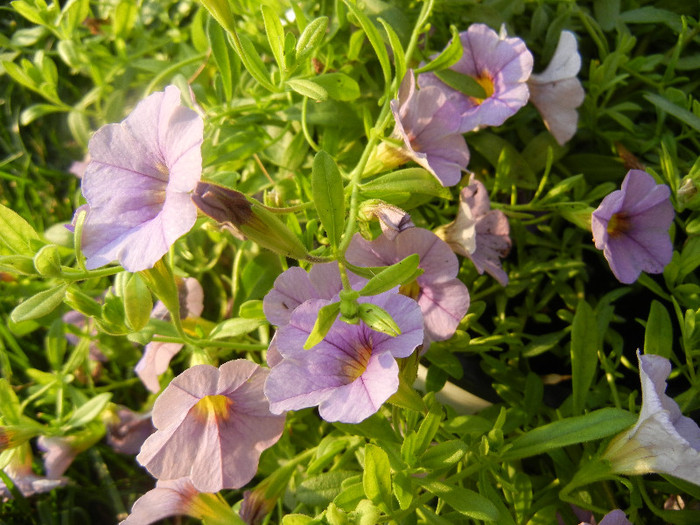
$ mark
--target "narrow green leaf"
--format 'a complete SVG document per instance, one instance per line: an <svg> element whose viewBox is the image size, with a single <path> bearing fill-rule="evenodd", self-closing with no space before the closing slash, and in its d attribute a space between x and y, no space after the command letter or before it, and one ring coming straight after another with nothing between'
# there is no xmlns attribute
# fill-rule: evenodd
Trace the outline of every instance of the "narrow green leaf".
<svg viewBox="0 0 700 525"><path fill-rule="evenodd" d="M507 461L537 455L555 449L574 444L596 440L618 433L636 422L637 416L629 412L615 408L604 408L589 413L585 415L568 418L539 427L526 433L512 441L511 447L502 456L502 460Z"/></svg>
<svg viewBox="0 0 700 525"><path fill-rule="evenodd" d="M586 301L582 300L577 306L572 325L571 344L571 356L573 399L573 410L575 414L579 414L583 411L585 400L589 394L589 389L595 375L598 364L597 352L598 348L597 320L594 311Z"/></svg>
<svg viewBox="0 0 700 525"><path fill-rule="evenodd" d="M66 424L70 428L82 426L88 423L96 418L110 400L113 395L110 393L99 394L82 405L75 410Z"/></svg>
<svg viewBox="0 0 700 525"><path fill-rule="evenodd" d="M360 26L363 30L371 44L380 63L382 69L385 85L388 86L391 81L391 67L389 57L384 42L381 37L377 28L367 16L353 3L349 0L343 0L348 9L356 18Z"/></svg>
<svg viewBox="0 0 700 525"><path fill-rule="evenodd" d="M324 151L320 151L315 157L313 162L311 183L314 204L332 247L337 247L340 242L344 227L345 213L344 191L342 178L339 169L331 156Z"/></svg>
<svg viewBox="0 0 700 525"><path fill-rule="evenodd" d="M445 442L439 443L431 447L424 453L420 459L420 465L425 468L431 470L443 468L448 468L453 466L463 458L468 449L467 444L460 440L451 440Z"/></svg>
<svg viewBox="0 0 700 525"><path fill-rule="evenodd" d="M325 88L314 81L305 79L288 79L285 83L287 87L300 94L316 101L325 101L328 97L328 93Z"/></svg>
<svg viewBox="0 0 700 525"><path fill-rule="evenodd" d="M11 320L16 323L45 316L57 308L63 301L68 284L62 284L41 292L27 299L16 307L10 315Z"/></svg>
<svg viewBox="0 0 700 525"><path fill-rule="evenodd" d="M52 104L34 104L23 110L20 115L20 124L25 127L35 120L51 113L66 111L66 109Z"/></svg>
<svg viewBox="0 0 700 525"><path fill-rule="evenodd" d="M231 56L229 53L229 45L226 38L226 35L221 25L210 19L207 25L207 35L212 54L221 78L225 96L227 100L231 100L233 96L233 84Z"/></svg>
<svg viewBox="0 0 700 525"><path fill-rule="evenodd" d="M483 99L487 97L487 94L483 87L476 79L468 75L449 69L443 69L434 73L439 79L450 87L468 96Z"/></svg>
<svg viewBox="0 0 700 525"><path fill-rule="evenodd" d="M388 312L382 308L372 303L360 303L358 312L359 318L372 329L390 336L394 337L401 334L400 328L396 323Z"/></svg>
<svg viewBox="0 0 700 525"><path fill-rule="evenodd" d="M365 459L363 477L363 487L368 498L376 505L382 507L385 512L390 512L392 506L391 502L392 486L390 464L387 453L381 448L368 443L365 447Z"/></svg>
<svg viewBox="0 0 700 525"><path fill-rule="evenodd" d="M495 505L488 499L478 493L462 487L449 485L441 481L417 478L413 480L425 488L430 492L444 501L452 508L460 513L475 519L491 521L495 521L499 518L499 513Z"/></svg>
<svg viewBox="0 0 700 525"><path fill-rule="evenodd" d="M303 347L307 351L323 340L337 318L340 311L340 302L335 302L320 308L316 321L312 330Z"/></svg>
<svg viewBox="0 0 700 525"><path fill-rule="evenodd" d="M399 82L403 79L407 69L404 49L398 36L392 27L382 18L378 18L378 21L383 27L388 36L394 59L395 75Z"/></svg>
<svg viewBox="0 0 700 525"><path fill-rule="evenodd" d="M450 29L452 36L450 43L446 49L435 58L423 66L415 70L416 75L427 72L449 68L452 65L459 61L463 54L463 47L459 35L458 29L454 25L450 25Z"/></svg>
<svg viewBox="0 0 700 525"><path fill-rule="evenodd" d="M286 65L284 51L284 40L285 42L284 30L279 18L272 8L263 4L261 8L263 19L268 41L274 57L281 71L285 71Z"/></svg>
<svg viewBox="0 0 700 525"><path fill-rule="evenodd" d="M268 322L263 318L235 318L233 319L229 319L220 323L213 329L209 335L209 339L219 339L236 338L251 332L264 325Z"/></svg>
<svg viewBox="0 0 700 525"><path fill-rule="evenodd" d="M697 131L700 131L700 117L689 111L673 103L667 99L659 95L649 93L645 93L643 96L658 108L680 120Z"/></svg>
<svg viewBox="0 0 700 525"><path fill-rule="evenodd" d="M16 254L21 255L33 256L35 252L31 245L32 240L39 241L39 236L29 223L18 214L0 203L0 231L2 231L0 238L0 243L4 244L10 251Z"/></svg>
<svg viewBox="0 0 700 525"><path fill-rule="evenodd" d="M166 307L173 318L177 317L179 320L180 314L179 292L170 266L161 259L155 264L153 268L145 270L139 272L141 276L154 294Z"/></svg>
<svg viewBox="0 0 700 525"><path fill-rule="evenodd" d="M413 254L398 262L385 268L378 274L371 278L359 292L361 296L368 296L380 294L400 285L414 280L418 275L422 274L422 270L418 268L420 262L420 258L418 254Z"/></svg>
<svg viewBox="0 0 700 525"><path fill-rule="evenodd" d="M314 76L313 81L319 86L326 90L328 97L341 101L350 101L359 98L361 94L359 84L353 78L343 73L335 72Z"/></svg>
<svg viewBox="0 0 700 525"><path fill-rule="evenodd" d="M328 18L324 16L315 19L308 24L304 29L299 38L296 45L296 51L297 59L300 61L305 58L319 46L325 35L328 25Z"/></svg>
<svg viewBox="0 0 700 525"><path fill-rule="evenodd" d="M2 415L5 424L16 425L21 424L21 406L18 398L10 384L5 378L0 378L0 415Z"/></svg>
<svg viewBox="0 0 700 525"><path fill-rule="evenodd" d="M450 198L450 194L449 189L442 186L435 177L425 170L421 168L408 168L383 175L367 183L361 185L360 190L362 194L368 198L376 198L393 202L392 197L403 194L413 195L418 194L440 197L441 198Z"/></svg>
<svg viewBox="0 0 700 525"><path fill-rule="evenodd" d="M278 92L277 88L271 83L269 74L261 58L259 53L251 41L244 35L233 34L229 33L229 37L232 44L243 64L246 69L255 80L271 92Z"/></svg>
<svg viewBox="0 0 700 525"><path fill-rule="evenodd" d="M396 472L393 478L393 482L392 486L394 495L398 501L401 510L406 510L410 506L413 499L413 487L410 477L402 472Z"/></svg>
<svg viewBox="0 0 700 525"><path fill-rule="evenodd" d="M440 403L434 402L430 408L429 412L421 423L417 433L417 442L416 440L414 451L416 455L421 455L428 447L432 441L440 427L440 423L443 418L443 410Z"/></svg>
<svg viewBox="0 0 700 525"><path fill-rule="evenodd" d="M139 331L148 324L153 306L152 296L143 278L138 274L133 274L125 281L123 292L123 297L125 312L125 319L128 325L132 330Z"/></svg>
<svg viewBox="0 0 700 525"><path fill-rule="evenodd" d="M670 316L668 311L658 300L653 300L650 309L645 331L644 350L644 354L653 354L660 355L668 359L671 357L673 346L673 330Z"/></svg>

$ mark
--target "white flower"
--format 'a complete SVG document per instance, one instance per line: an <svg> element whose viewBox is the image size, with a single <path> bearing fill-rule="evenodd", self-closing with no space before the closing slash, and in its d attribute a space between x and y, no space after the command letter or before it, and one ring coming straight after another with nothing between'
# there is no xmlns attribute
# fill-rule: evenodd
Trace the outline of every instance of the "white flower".
<svg viewBox="0 0 700 525"><path fill-rule="evenodd" d="M576 39L573 33L568 31L562 31L557 47L548 67L541 74L532 74L527 82L530 92L530 100L539 111L546 126L561 146L572 138L576 131L578 120L578 113L576 109L582 104L585 94L577 75L581 67L581 58L578 52Z"/></svg>
<svg viewBox="0 0 700 525"><path fill-rule="evenodd" d="M693 420L682 415L676 402L665 394L666 382L671 370L671 365L668 359L655 355L642 355L638 352L642 393L642 407L638 421L632 428L613 439L603 457L611 462L614 471L621 474L637 475L651 472L664 473L700 485L700 428Z"/></svg>

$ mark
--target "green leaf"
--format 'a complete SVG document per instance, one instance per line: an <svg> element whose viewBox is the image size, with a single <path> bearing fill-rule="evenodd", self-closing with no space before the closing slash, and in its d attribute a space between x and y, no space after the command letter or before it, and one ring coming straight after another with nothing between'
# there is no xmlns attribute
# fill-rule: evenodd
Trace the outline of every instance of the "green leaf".
<svg viewBox="0 0 700 525"><path fill-rule="evenodd" d="M16 323L28 320L39 318L49 314L59 306L63 301L68 284L62 284L41 292L27 299L16 307L10 315L11 320Z"/></svg>
<svg viewBox="0 0 700 525"><path fill-rule="evenodd" d="M233 73L232 57L229 51L230 47L227 41L226 35L221 25L210 19L207 25L207 34L213 57L221 78L225 96L228 101L233 98Z"/></svg>
<svg viewBox="0 0 700 525"><path fill-rule="evenodd" d="M25 127L35 120L51 113L66 111L66 109L62 107L51 104L34 104L23 110L20 115L20 124Z"/></svg>
<svg viewBox="0 0 700 525"><path fill-rule="evenodd" d="M209 335L209 338L215 340L219 339L236 338L251 332L264 325L267 324L267 320L263 318L235 318L226 320L220 323L213 329Z"/></svg>
<svg viewBox="0 0 700 525"><path fill-rule="evenodd" d="M451 195L449 189L442 186L435 177L422 168L408 168L380 176L375 179L360 186L360 190L363 196L385 200L392 203L399 204L407 200L414 194L419 194L449 199Z"/></svg>
<svg viewBox="0 0 700 525"><path fill-rule="evenodd" d="M316 101L325 101L328 97L328 92L322 86L311 80L301 79L290 79L285 82L287 87L300 94Z"/></svg>
<svg viewBox="0 0 700 525"><path fill-rule="evenodd" d="M388 36L390 45L393 53L394 61L395 75L399 82L404 78L407 69L404 49L398 36L389 23L382 18L378 18L378 21L383 27Z"/></svg>
<svg viewBox="0 0 700 525"><path fill-rule="evenodd" d="M400 510L405 510L409 508L413 499L413 488L411 478L402 472L396 472L393 478L393 482L392 486L394 495L399 503Z"/></svg>
<svg viewBox="0 0 700 525"><path fill-rule="evenodd" d="M323 473L306 479L299 484L296 495L299 501L312 506L321 505L325 506L337 496L341 493L342 482L346 479L354 476L358 473L354 471L341 471L343 470Z"/></svg>
<svg viewBox="0 0 700 525"><path fill-rule="evenodd" d="M27 275L33 275L37 273L34 264L33 258L25 255L0 255L0 271L11 273L15 273Z"/></svg>
<svg viewBox="0 0 700 525"><path fill-rule="evenodd" d="M229 33L229 37L233 46L246 69L255 80L271 92L278 92L277 88L271 83L268 72L258 52L253 44L246 36Z"/></svg>
<svg viewBox="0 0 700 525"><path fill-rule="evenodd" d="M18 398L7 379L4 378L0 378L0 412L5 424L16 425L20 425L22 420L21 406Z"/></svg>
<svg viewBox="0 0 700 525"><path fill-rule="evenodd" d="M363 476L363 485L365 493L369 499L387 513L391 512L392 502L391 504L392 485L389 459L387 454L382 448L368 443L365 447L364 469Z"/></svg>
<svg viewBox="0 0 700 525"><path fill-rule="evenodd" d="M344 101L351 101L359 98L361 94L359 84L353 78L343 73L335 72L333 73L328 73L316 76L313 80L316 84L326 90L327 96L335 100Z"/></svg>
<svg viewBox="0 0 700 525"><path fill-rule="evenodd" d="M412 281L424 272L418 268L420 262L420 258L418 254L413 254L398 262L385 268L369 280L359 292L361 296L368 296L380 294L402 284Z"/></svg>
<svg viewBox="0 0 700 525"><path fill-rule="evenodd" d="M680 120L697 131L700 131L700 117L689 111L673 103L667 99L659 95L648 93L644 93L644 97L658 108Z"/></svg>
<svg viewBox="0 0 700 525"><path fill-rule="evenodd" d="M387 311L377 305L370 303L360 303L358 312L359 318L368 326L374 330L393 337L397 336L401 334L400 328Z"/></svg>
<svg viewBox="0 0 700 525"><path fill-rule="evenodd" d="M429 448L420 458L420 465L427 469L432 470L452 467L464 457L468 449L467 444L460 440L452 440L440 443Z"/></svg>
<svg viewBox="0 0 700 525"><path fill-rule="evenodd" d="M417 456L422 454L428 447L439 430L440 424L443 418L443 410L441 404L434 401L428 413L422 422L417 432L416 441L414 447L414 452Z"/></svg>
<svg viewBox="0 0 700 525"><path fill-rule="evenodd" d="M332 157L324 151L320 151L315 157L313 162L311 183L313 200L320 219L331 245L336 249L340 242L343 231L345 218L345 207L343 183L338 167Z"/></svg>
<svg viewBox="0 0 700 525"><path fill-rule="evenodd" d="M166 307L173 318L180 319L180 310L179 293L172 270L168 264L162 259L155 264L153 268L141 271L139 273L154 294Z"/></svg>
<svg viewBox="0 0 700 525"><path fill-rule="evenodd" d="M498 519L499 513L495 505L488 499L473 491L457 486L451 486L441 481L416 478L413 480L425 488L430 492L441 499L451 507L460 513L475 519L490 521L494 521Z"/></svg>
<svg viewBox="0 0 700 525"><path fill-rule="evenodd" d="M148 324L153 306L152 296L143 278L138 274L131 274L124 284L122 295L124 303L125 315L125 319L128 327L135 331L139 331Z"/></svg>
<svg viewBox="0 0 700 525"><path fill-rule="evenodd" d="M585 400L589 394L589 389L595 375L598 364L597 354L599 337L598 336L597 319L593 310L587 302L582 299L577 306L572 325L571 344L571 357L573 400L573 410L575 414L579 414L583 411Z"/></svg>
<svg viewBox="0 0 700 525"><path fill-rule="evenodd" d="M473 77L450 69L445 69L440 71L436 71L435 74L440 80L455 90L465 95L481 99L485 99L487 94L482 85Z"/></svg>
<svg viewBox="0 0 700 525"><path fill-rule="evenodd" d="M335 322L340 311L340 302L335 302L322 307L319 312L313 328L304 344L303 349L308 350L312 348L323 340L334 323Z"/></svg>
<svg viewBox="0 0 700 525"><path fill-rule="evenodd" d="M36 254L33 261L36 271L41 275L45 277L59 277L62 273L61 261L58 248L55 244L49 244L42 247Z"/></svg>
<svg viewBox="0 0 700 525"><path fill-rule="evenodd" d="M377 28L365 14L354 4L349 0L343 0L348 9L356 18L360 26L364 31L374 50L380 63L383 74L385 86L391 85L391 67L389 57L384 42L381 37Z"/></svg>
<svg viewBox="0 0 700 525"><path fill-rule="evenodd" d="M635 423L637 416L629 412L620 409L608 407L594 411L585 415L562 419L534 429L513 440L509 449L502 454L501 459L507 461L537 455L555 449L574 444L597 440L619 432Z"/></svg>
<svg viewBox="0 0 700 525"><path fill-rule="evenodd" d="M668 311L658 300L653 300L651 304L650 310L645 330L644 350L644 354L655 354L670 359L672 354L673 346L673 331L671 319Z"/></svg>
<svg viewBox="0 0 700 525"><path fill-rule="evenodd" d="M0 238L0 243L4 244L12 253L20 255L34 256L35 251L32 247L31 241L40 241L39 236L29 223L18 214L0 203L0 231L2 231Z"/></svg>
<svg viewBox="0 0 700 525"><path fill-rule="evenodd" d="M463 48L458 30L455 25L451 25L450 30L452 38L447 48L435 58L423 66L415 70L416 75L427 72L432 71L445 69L456 63L463 56ZM484 96L487 95L479 85ZM478 98L484 98L482 95Z"/></svg>
<svg viewBox="0 0 700 525"><path fill-rule="evenodd" d="M66 424L70 428L82 426L95 419L102 411L113 395L110 393L103 393L96 396L85 403L75 410Z"/></svg>
<svg viewBox="0 0 700 525"><path fill-rule="evenodd" d="M285 37L283 28L279 18L272 8L263 4L261 8L265 29L270 48L277 63L281 71L285 71L286 67L284 51L284 43Z"/></svg>
<svg viewBox="0 0 700 525"><path fill-rule="evenodd" d="M300 61L305 58L319 46L325 35L328 25L328 18L324 16L315 19L308 24L304 29L299 38L296 45L296 51L297 59Z"/></svg>

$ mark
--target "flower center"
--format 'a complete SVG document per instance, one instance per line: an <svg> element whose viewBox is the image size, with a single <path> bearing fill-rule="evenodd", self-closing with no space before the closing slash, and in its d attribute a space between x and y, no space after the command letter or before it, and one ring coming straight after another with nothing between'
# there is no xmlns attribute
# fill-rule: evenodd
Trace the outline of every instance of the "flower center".
<svg viewBox="0 0 700 525"><path fill-rule="evenodd" d="M359 345L355 350L356 352L354 356L349 356L349 359L344 363L343 368L344 375L348 378L347 384L351 383L364 373L372 353L372 345L371 341L369 341Z"/></svg>
<svg viewBox="0 0 700 525"><path fill-rule="evenodd" d="M608 223L607 230L609 236L613 238L619 237L626 233L630 228L630 222L629 218L626 214L622 213L615 213L610 219Z"/></svg>
<svg viewBox="0 0 700 525"><path fill-rule="evenodd" d="M399 293L406 296L416 300L420 294L421 288L416 279L410 282L400 286L399 289Z"/></svg>
<svg viewBox="0 0 700 525"><path fill-rule="evenodd" d="M478 105L480 105L485 99L490 98L493 94L495 90L494 84L493 80L491 76L487 71L483 71L478 77L474 77L474 79L483 89L486 95L484 98L471 97L472 101Z"/></svg>
<svg viewBox="0 0 700 525"><path fill-rule="evenodd" d="M218 420L227 421L232 413L230 409L234 402L229 398L223 395L208 395L199 400L193 408L195 417L201 421L205 421L211 417Z"/></svg>

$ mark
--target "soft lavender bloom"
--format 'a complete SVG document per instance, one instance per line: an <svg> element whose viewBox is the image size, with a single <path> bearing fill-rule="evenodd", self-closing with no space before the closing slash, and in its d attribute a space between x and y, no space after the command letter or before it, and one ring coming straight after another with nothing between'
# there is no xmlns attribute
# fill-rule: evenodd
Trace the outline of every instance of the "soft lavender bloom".
<svg viewBox="0 0 700 525"><path fill-rule="evenodd" d="M414 281L401 287L400 292L418 301L425 320L425 328L424 351L432 341L445 340L452 336L469 307L469 294L466 286L457 277L459 266L457 258L450 247L432 232L421 228L411 228L401 232L391 241L384 233L372 241L367 241L358 234L353 237L346 254L349 263L359 266L382 266L394 264L415 253L419 255L420 261L419 267L425 272Z"/></svg>
<svg viewBox="0 0 700 525"><path fill-rule="evenodd" d="M509 38L504 34L500 35L484 24L472 24L467 31L460 33L460 38L463 48L463 56L449 69L473 77L484 89L487 98L481 99L465 95L450 88L443 83L432 73L421 74L418 81L421 87L433 85L440 87L448 93L449 100L454 103L461 117L460 132L468 132L480 126L499 126L528 102L529 93L527 81L531 74L533 65L533 56L520 38Z"/></svg>
<svg viewBox="0 0 700 525"><path fill-rule="evenodd" d="M403 140L404 146L397 154L414 161L438 179L443 186L451 186L457 184L469 161L469 151L465 140L460 131L461 119L456 107L449 101L446 93L437 86L429 86L416 91L414 72L410 69L403 80L398 93L398 100L391 100L391 109L396 123L393 136Z"/></svg>
<svg viewBox="0 0 700 525"><path fill-rule="evenodd" d="M164 92L154 93L138 104L129 116L120 123L103 126L94 134L89 144L90 161L82 180L82 190L89 208L83 231L82 248L87 258L86 268L93 269L117 260L127 270L133 272L152 268L178 238L190 230L194 224L197 212L190 196L201 176L201 146L203 138L203 121L195 112L180 104L180 92L175 86L168 86Z"/></svg>
<svg viewBox="0 0 700 525"><path fill-rule="evenodd" d="M120 407L116 412L114 420L107 423L106 442L116 451L125 454L137 454L145 440L155 431L150 412L144 414L133 411L125 407Z"/></svg>
<svg viewBox="0 0 700 525"><path fill-rule="evenodd" d="M599 525L633 525L627 518L624 512L621 509L617 509L610 512L604 516ZM595 525L595 519L591 522L593 523L581 522L580 525Z"/></svg>
<svg viewBox="0 0 700 525"><path fill-rule="evenodd" d="M700 428L695 421L682 415L679 407L676 402L665 394L667 379L671 371L670 360L657 355L642 355L637 351L642 391L642 405L638 421L633 427L614 438L603 455L611 464L614 472L622 474L639 475L651 472L664 473L700 485Z"/></svg>
<svg viewBox="0 0 700 525"><path fill-rule="evenodd" d="M503 286L508 284L508 275L502 268L501 259L507 256L511 247L508 219L502 211L490 209L490 202L487 191L484 185L472 175L469 185L462 189L460 196L460 207L454 222L447 225L444 229L441 236L452 248L455 252L470 259L474 264L480 274L487 272Z"/></svg>
<svg viewBox="0 0 700 525"><path fill-rule="evenodd" d="M32 469L32 457L31 450L28 443L16 447L10 452L11 456L7 465L3 468L3 472L12 480L16 487L24 497L29 497L35 494L49 492L56 488L67 484L68 479L63 477L55 479L51 479L35 474ZM13 498L12 494L4 482L0 480L0 501L5 502Z"/></svg>
<svg viewBox="0 0 700 525"><path fill-rule="evenodd" d="M217 368L209 365L196 365L176 377L156 400L153 409L153 423L157 430L143 445L137 459L154 477L163 480L189 477L197 490L204 492L216 492L225 488L240 488L254 478L261 452L273 445L279 438L284 428L285 416L270 413L269 404L263 393L263 384L270 371L250 361L234 359Z"/></svg>
<svg viewBox="0 0 700 525"><path fill-rule="evenodd" d="M91 447L101 439L105 432L104 426L98 422L92 422L83 429L71 435L59 436L40 436L37 441L37 445L43 454L43 462L47 477L51 479L57 479L61 477L71 464L77 455Z"/></svg>
<svg viewBox="0 0 700 525"><path fill-rule="evenodd" d="M68 172L76 176L77 178L82 179L86 169L89 164L90 160L89 152L82 161L74 161L70 166Z"/></svg>
<svg viewBox="0 0 700 525"><path fill-rule="evenodd" d="M532 74L527 82L530 93L530 100L540 113L547 128L561 146L571 139L577 130L578 116L577 108L582 104L585 97L585 93L580 81L577 77L581 67L581 58L578 52L576 39L573 33L569 31L562 31L556 50L547 68L541 74Z"/></svg>
<svg viewBox="0 0 700 525"><path fill-rule="evenodd" d="M136 373L148 390L154 393L161 391L158 377L166 371L172 358L181 350L184 344L178 343L154 342L146 345L144 353L134 369ZM203 312L203 290L199 282L194 278L187 277L178 283L180 310L180 317L184 319L190 317L197 317ZM159 300L152 309L151 318L163 320L168 320L170 316L166 306Z"/></svg>
<svg viewBox="0 0 700 525"><path fill-rule="evenodd" d="M387 236L390 240L394 239L398 233L407 229L415 227L413 222L409 213L394 205L378 200L366 201L362 206L360 210L360 216L369 221L372 217L376 217L379 222L383 234Z"/></svg>
<svg viewBox="0 0 700 525"><path fill-rule="evenodd" d="M139 498L134 504L130 514L120 525L148 525L168 517L182 515L187 515L200 519L205 519L208 523L215 524L234 523L231 509L221 497L214 494L200 493L187 477L174 480L158 480L154 488Z"/></svg>
<svg viewBox="0 0 700 525"><path fill-rule="evenodd" d="M279 329L278 349L283 358L271 371L265 385L265 393L270 402L271 411L279 413L318 405L321 417L328 421L358 423L376 412L385 401L397 391L399 383L397 358L408 357L423 340L423 324L420 308L413 300L390 291L375 296L359 298L359 302L372 303L386 310L398 325L402 333L394 337L371 330L363 321L355 325L336 321L324 339L310 350L305 350L303 346L312 330L320 309L331 301L320 299L306 301L295 309L288 324Z"/></svg>
<svg viewBox="0 0 700 525"><path fill-rule="evenodd" d="M673 248L669 234L669 229L674 217L674 210L670 200L670 189L664 184L657 185L652 176L642 170L630 170L623 181L621 190L614 191L605 197L598 208L592 213L591 226L596 248L603 251L613 273L620 282L627 284L635 282L642 271L650 273L661 273L666 265L671 261Z"/></svg>

